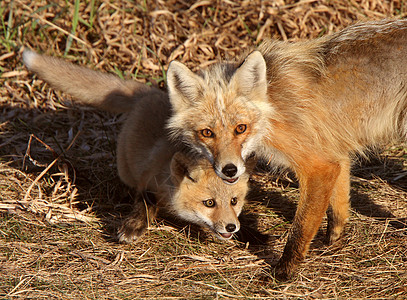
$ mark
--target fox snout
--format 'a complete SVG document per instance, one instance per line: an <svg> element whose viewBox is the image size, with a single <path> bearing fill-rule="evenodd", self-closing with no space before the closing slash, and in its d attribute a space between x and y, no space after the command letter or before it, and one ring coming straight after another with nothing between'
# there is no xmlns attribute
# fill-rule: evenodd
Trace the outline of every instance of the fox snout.
<svg viewBox="0 0 407 300"><path fill-rule="evenodd" d="M235 184L239 179L239 178L246 170L244 163L240 164L228 163L224 165L222 165L214 166L215 171L218 176L227 184Z"/></svg>
<svg viewBox="0 0 407 300"><path fill-rule="evenodd" d="M222 168L222 173L228 177L234 177L236 174L238 169L237 168L234 164L228 163L230 164L228 164Z"/></svg>
<svg viewBox="0 0 407 300"><path fill-rule="evenodd" d="M231 231L231 233L235 232L236 228L236 225L234 224L229 224L225 227L226 229L226 231L230 233Z"/></svg>
<svg viewBox="0 0 407 300"><path fill-rule="evenodd" d="M221 230L216 229L216 232L221 239L225 239L226 240L230 239L233 235L235 233L240 230L240 226L239 224L237 225L234 223L229 223ZM227 232L224 232L225 231Z"/></svg>

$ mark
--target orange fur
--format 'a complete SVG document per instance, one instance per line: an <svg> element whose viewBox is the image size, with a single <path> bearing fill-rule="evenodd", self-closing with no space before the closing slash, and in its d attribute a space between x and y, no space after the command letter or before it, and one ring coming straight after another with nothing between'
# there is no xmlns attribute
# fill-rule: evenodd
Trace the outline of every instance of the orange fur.
<svg viewBox="0 0 407 300"><path fill-rule="evenodd" d="M171 62L167 75L170 99L174 110L168 125L174 139L182 140L211 161L218 176L227 179L234 179L244 172L244 161L253 153L266 160L272 158L272 163L292 168L297 175L300 185L300 201L283 255L277 266L276 273L282 280L290 277L298 264L305 256L308 248L329 206L327 241L331 243L339 239L348 217L350 160L355 153L363 154L365 148L398 138L406 138L407 131L407 20L383 21L356 24L332 35L310 41L292 43L266 40L255 51L234 61L221 62L204 70L199 74L195 74L178 62ZM243 124L248 128L243 134L236 134L236 129ZM214 134L210 137L202 137L201 130L209 130ZM232 165L235 172L224 172L230 170Z"/></svg>
<svg viewBox="0 0 407 300"><path fill-rule="evenodd" d="M238 217L244 204L248 186L249 174L244 174L232 187L216 175L207 160L191 155L183 145L173 144L168 140L165 124L170 114L170 105L167 94L158 89L133 81L126 81L115 76L98 72L66 62L62 60L25 50L23 54L24 61L28 68L55 87L74 96L76 101L115 113L128 113L127 118L119 135L117 146L117 164L119 176L125 184L135 189L137 196L133 211L124 222L118 232L118 239L123 242L131 242L139 238L145 231L158 212L158 208L164 208L183 219L210 229L219 238L225 240L230 239L240 228ZM210 200L214 204L210 208L206 204Z"/></svg>

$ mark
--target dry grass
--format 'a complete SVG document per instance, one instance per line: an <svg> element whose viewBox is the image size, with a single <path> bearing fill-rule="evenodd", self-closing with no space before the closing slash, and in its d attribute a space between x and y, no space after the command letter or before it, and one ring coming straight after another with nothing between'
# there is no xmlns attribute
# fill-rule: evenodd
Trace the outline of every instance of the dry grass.
<svg viewBox="0 0 407 300"><path fill-rule="evenodd" d="M274 282L268 265L275 263L283 249L287 230L294 213L298 190L288 177L277 179L262 173L253 176L253 190L242 221L243 225L241 237L229 243L219 242L204 232L168 219L159 220L142 240L132 245L117 244L112 236L122 214L129 210L130 196L117 177L115 169L115 140L122 118L90 109L72 106L66 96L49 88L45 83L28 73L21 63L20 47L24 45L51 55L62 56L79 64L164 87L166 67L171 59L181 60L193 68L205 66L223 57L232 56L267 37L295 40L320 36L340 29L356 21L407 16L407 7L402 0L386 1L369 0L237 1L220 0L216 1L117 1L99 0L77 1L54 1L2 0L0 6L0 265L0 296L9 299L203 299L338 298L407 299L407 235L406 222L407 200L407 150L399 146L390 147L378 159L354 167L351 220L341 244L328 247L322 245L322 232L317 236L307 259L294 280L287 283Z"/></svg>

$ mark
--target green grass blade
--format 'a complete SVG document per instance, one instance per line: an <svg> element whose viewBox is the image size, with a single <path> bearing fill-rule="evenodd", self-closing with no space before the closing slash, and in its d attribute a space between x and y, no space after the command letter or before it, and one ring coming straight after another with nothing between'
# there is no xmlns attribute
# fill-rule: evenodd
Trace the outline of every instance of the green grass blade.
<svg viewBox="0 0 407 300"><path fill-rule="evenodd" d="M80 0L75 0L74 13L72 23L72 27L71 31L72 35L75 35L78 23L79 23L79 10ZM66 47L64 54L64 56L66 56L70 49L73 41L73 39L70 35L67 40Z"/></svg>

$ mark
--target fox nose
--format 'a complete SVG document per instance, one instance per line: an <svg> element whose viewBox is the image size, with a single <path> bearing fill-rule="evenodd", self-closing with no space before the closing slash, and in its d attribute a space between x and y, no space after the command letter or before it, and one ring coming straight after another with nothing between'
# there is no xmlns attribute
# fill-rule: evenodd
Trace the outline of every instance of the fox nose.
<svg viewBox="0 0 407 300"><path fill-rule="evenodd" d="M237 171L237 167L233 164L228 164L224 166L222 170L222 173L229 177L232 177L236 175Z"/></svg>
<svg viewBox="0 0 407 300"><path fill-rule="evenodd" d="M234 224L228 224L226 227L226 231L229 232L234 232L236 229L236 225Z"/></svg>

